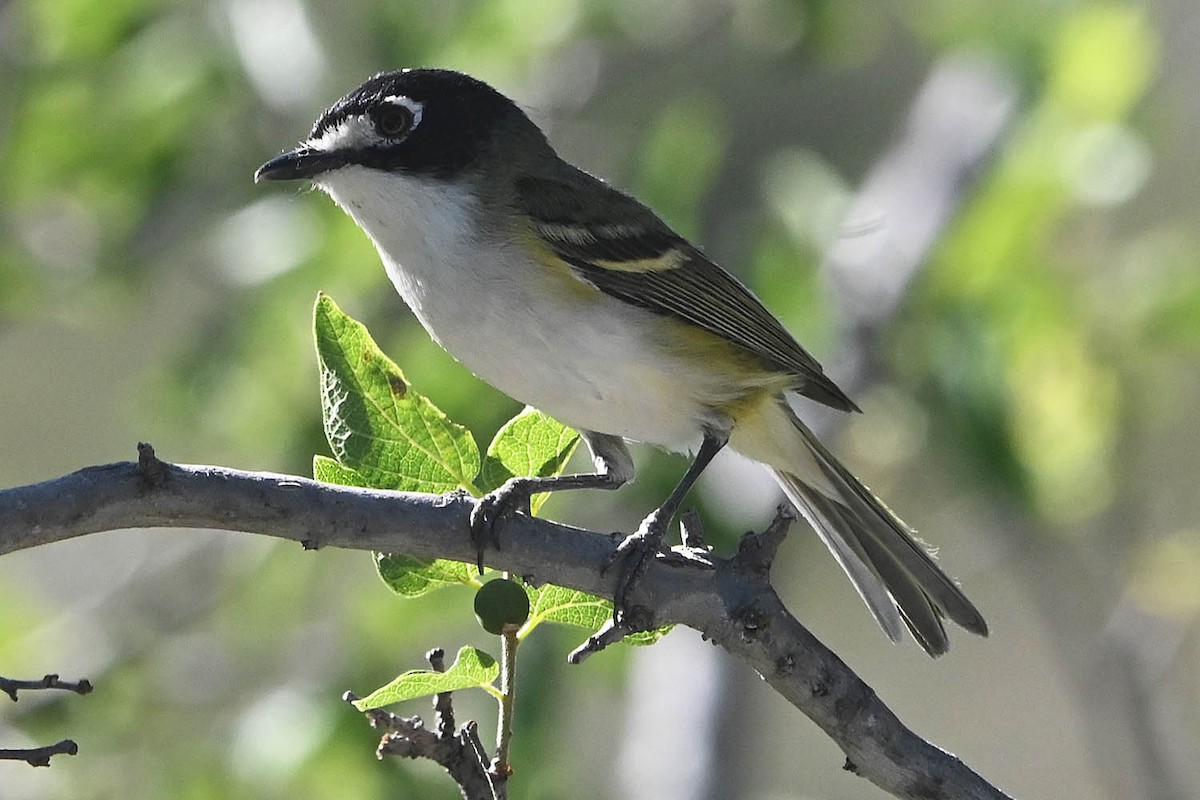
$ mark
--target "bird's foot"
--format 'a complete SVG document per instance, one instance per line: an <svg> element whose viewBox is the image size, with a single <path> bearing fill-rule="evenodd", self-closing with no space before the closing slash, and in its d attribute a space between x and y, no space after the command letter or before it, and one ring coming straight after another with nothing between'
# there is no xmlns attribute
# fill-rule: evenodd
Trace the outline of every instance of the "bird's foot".
<svg viewBox="0 0 1200 800"><path fill-rule="evenodd" d="M606 571L620 560L621 564L614 596L614 620L618 623L624 623L636 617L628 602L630 592L647 570L655 556L659 554L671 516L665 516L661 509L656 509L642 521L637 530L622 540L609 557L601 572Z"/></svg>
<svg viewBox="0 0 1200 800"><path fill-rule="evenodd" d="M470 518L471 539L476 551L478 572L482 574L484 567L484 554L489 544L495 549L499 550L499 529L514 513L521 512L530 515L530 501L531 493L527 481L520 478L512 478L497 489L480 498L472 510Z"/></svg>

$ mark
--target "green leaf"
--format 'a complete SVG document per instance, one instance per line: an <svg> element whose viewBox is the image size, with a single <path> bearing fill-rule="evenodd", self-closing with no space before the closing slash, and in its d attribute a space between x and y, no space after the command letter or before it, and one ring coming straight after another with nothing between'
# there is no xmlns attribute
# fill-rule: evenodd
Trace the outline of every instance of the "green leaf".
<svg viewBox="0 0 1200 800"><path fill-rule="evenodd" d="M580 438L577 432L532 407L527 407L499 430L488 448L477 482L481 490L485 492L498 488L512 477L546 477L559 474L577 447ZM531 510L535 515L548 496L548 492L531 497Z"/></svg>
<svg viewBox="0 0 1200 800"><path fill-rule="evenodd" d="M461 487L475 491L472 481L479 467L479 450L469 431L449 420L436 406L411 388L398 367L377 347L364 326L346 315L326 294L320 293L314 309L314 329L321 374L321 396L326 435L337 461L355 470L373 488L442 493Z"/></svg>
<svg viewBox="0 0 1200 800"><path fill-rule="evenodd" d="M621 641L629 645L638 646L645 646L654 644L673 630L674 625L667 625L656 629L629 634Z"/></svg>
<svg viewBox="0 0 1200 800"><path fill-rule="evenodd" d="M493 657L473 647L466 646L460 649L452 666L444 672L428 670L414 670L406 672L364 698L354 701L354 705L361 711L378 708L408 700L440 693L470 688L482 688L495 695L496 691L492 685L499 675L500 667Z"/></svg>
<svg viewBox="0 0 1200 800"><path fill-rule="evenodd" d="M481 585L474 566L463 562L444 559L426 560L404 555L379 553L376 564L379 575L391 590L404 597L415 598L442 587L456 585L477 586Z"/></svg>
<svg viewBox="0 0 1200 800"><path fill-rule="evenodd" d="M335 460L321 455L315 455L313 459L313 474L315 480L329 484L362 488L370 488L365 478L355 470L342 464Z"/></svg>
<svg viewBox="0 0 1200 800"><path fill-rule="evenodd" d="M439 588L454 585L480 586L474 566L461 562L443 559L427 560L400 554L376 553L376 568L382 580L394 592L404 597L415 598ZM315 455L313 469L315 479L329 484L369 488L365 479L354 470L328 457Z"/></svg>
<svg viewBox="0 0 1200 800"><path fill-rule="evenodd" d="M536 588L526 585L526 591L530 598L531 609L528 621L518 634L522 639L543 622L562 624L584 628L592 632L599 630L613 615L613 604L608 600L580 591L548 584ZM652 644L668 634L672 626L666 626L661 628L629 635L623 641L629 644L640 645Z"/></svg>

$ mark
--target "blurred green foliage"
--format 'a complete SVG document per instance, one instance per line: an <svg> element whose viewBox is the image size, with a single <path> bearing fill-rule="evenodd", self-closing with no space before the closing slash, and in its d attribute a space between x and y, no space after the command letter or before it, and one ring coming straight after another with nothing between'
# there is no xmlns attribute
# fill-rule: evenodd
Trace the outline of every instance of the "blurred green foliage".
<svg viewBox="0 0 1200 800"><path fill-rule="evenodd" d="M970 493L977 509L1010 508L1044 538L1063 540L1089 569L1061 586L1080 606L1109 607L1121 596L1155 619L1192 621L1200 608L1196 499L1200 334L1199 179L1193 134L1177 132L1195 115L1196 79L1174 35L1172 3L921 0L898 5L801 1L365 0L337 5L285 0L11 0L0 6L0 395L0 484L22 483L131 453L135 437L152 440L166 458L307 473L313 452L325 452L308 311L318 288L338 297L449 417L486 436L519 410L435 347L394 296L368 240L324 197L251 184L256 166L303 135L321 108L374 72L406 65L443 65L471 71L522 101L569 158L640 194L750 284L818 356L830 355L839 337L818 268L858 180L889 144L922 77L942 56L985 52L1021 86L1021 107L1007 140L985 168L886 337L890 384L877 396L898 412L887 435L910 443L879 477L886 486L916 471ZM85 670L99 688L91 697L26 700L0 717L0 745L76 736L83 752L33 776L0 765L4 798L456 797L436 770L369 759L369 731L337 695L381 684L433 646L472 640L470 597L397 602L379 587L363 554L304 555L232 537L197 547L189 537L155 534L155 543L86 551L83 566L9 559L0 566L0 673ZM568 638L524 647L525 673L540 691L524 693L514 759L522 797L568 797L589 773L564 730L581 732L571 710L608 711L625 656L607 653L572 672L561 665ZM633 525L678 476L678 459L638 454L643 478L616 498L552 500L548 513L602 521L606 529ZM878 457L853 425L849 460Z"/></svg>

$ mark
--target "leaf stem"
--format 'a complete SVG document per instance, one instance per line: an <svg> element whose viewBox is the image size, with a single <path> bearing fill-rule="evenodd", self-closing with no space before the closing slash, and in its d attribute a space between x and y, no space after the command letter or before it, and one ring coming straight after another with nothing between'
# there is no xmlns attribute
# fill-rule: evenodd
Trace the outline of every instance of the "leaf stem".
<svg viewBox="0 0 1200 800"><path fill-rule="evenodd" d="M479 688L497 700L498 704L503 704L504 698L504 693L490 684L480 684L478 688Z"/></svg>
<svg viewBox="0 0 1200 800"><path fill-rule="evenodd" d="M509 762L509 748L512 735L512 721L515 690L515 676L516 654L520 641L517 635L518 626L506 625L501 633L502 646L501 669L500 707L498 721L496 758L493 763L493 772L498 775L507 777L513 772Z"/></svg>

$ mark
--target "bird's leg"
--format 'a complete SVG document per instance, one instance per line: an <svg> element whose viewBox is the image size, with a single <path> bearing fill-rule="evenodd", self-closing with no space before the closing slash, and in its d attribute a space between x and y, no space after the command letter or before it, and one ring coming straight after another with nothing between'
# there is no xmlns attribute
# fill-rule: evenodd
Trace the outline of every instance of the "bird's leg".
<svg viewBox="0 0 1200 800"><path fill-rule="evenodd" d="M679 482L662 504L644 519L637 530L625 538L613 552L604 568L606 570L620 559L622 564L614 596L614 617L618 623L629 617L627 602L629 592L647 569L654 554L658 552L667 531L687 494L706 467L728 441L728 433L706 430L702 443L693 461Z"/></svg>
<svg viewBox="0 0 1200 800"><path fill-rule="evenodd" d="M472 511L470 519L472 541L476 548L478 569L482 574L484 553L489 543L499 550L498 531L503 521L518 511L528 514L530 499L534 494L575 489L593 488L611 490L617 489L631 479L634 473L632 458L623 440L619 437L584 431L581 435L592 454L598 472L574 475L542 477L513 477L497 489L481 498Z"/></svg>
<svg viewBox="0 0 1200 800"><path fill-rule="evenodd" d="M489 544L499 550L498 530L511 515L518 512L528 515L530 511L530 498L537 493L590 488L613 490L623 485L624 481L615 479L611 472L603 471L597 473L544 477L513 477L497 489L481 498L471 513L471 533L477 556L477 566L482 575L484 554Z"/></svg>

